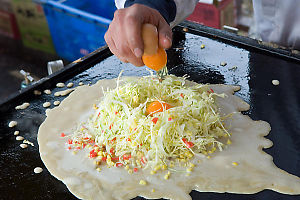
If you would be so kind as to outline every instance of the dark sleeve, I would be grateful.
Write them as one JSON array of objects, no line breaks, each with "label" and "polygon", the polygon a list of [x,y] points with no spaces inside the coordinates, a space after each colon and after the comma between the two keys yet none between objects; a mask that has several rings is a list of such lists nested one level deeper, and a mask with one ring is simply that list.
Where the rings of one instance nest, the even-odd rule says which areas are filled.
[{"label": "dark sleeve", "polygon": [[140,4],[142,4],[157,10],[164,18],[169,24],[175,19],[176,13],[176,5],[174,1],[175,0],[126,0],[124,7],[126,7],[125,8],[137,3]]}]

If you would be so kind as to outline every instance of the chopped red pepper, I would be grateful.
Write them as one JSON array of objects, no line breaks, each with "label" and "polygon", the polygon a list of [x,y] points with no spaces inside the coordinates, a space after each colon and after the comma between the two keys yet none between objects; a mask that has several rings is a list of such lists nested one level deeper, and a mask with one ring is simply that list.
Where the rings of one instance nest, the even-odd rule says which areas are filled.
[{"label": "chopped red pepper", "polygon": [[94,142],[94,140],[89,140],[88,142],[89,144],[93,144]]},{"label": "chopped red pepper", "polygon": [[111,154],[115,153],[114,152],[114,148],[111,148],[110,151]]},{"label": "chopped red pepper", "polygon": [[102,161],[106,161],[107,159],[107,157],[102,157]]},{"label": "chopped red pepper", "polygon": [[209,90],[213,93],[214,93],[214,90],[212,89]]},{"label": "chopped red pepper", "polygon": [[146,159],[147,158],[143,157],[141,159],[142,164],[146,164]]},{"label": "chopped red pepper", "polygon": [[66,135],[63,133],[61,133],[61,137],[65,137]]},{"label": "chopped red pepper", "polygon": [[172,121],[172,118],[168,118],[168,121]]},{"label": "chopped red pepper", "polygon": [[184,97],[183,93],[182,92],[180,95],[183,99]]},{"label": "chopped red pepper", "polygon": [[123,159],[125,160],[129,160],[131,158],[131,154],[127,155],[123,155]]},{"label": "chopped red pepper", "polygon": [[132,139],[128,138],[125,140],[130,142],[131,140]]},{"label": "chopped red pepper", "polygon": [[98,116],[99,117],[101,113],[99,111]]},{"label": "chopped red pepper", "polygon": [[86,144],[84,143],[82,148],[85,148],[86,146]]},{"label": "chopped red pepper", "polygon": [[152,119],[152,121],[155,125],[157,123],[158,119],[157,117],[156,117]]},{"label": "chopped red pepper", "polygon": [[136,172],[138,171],[138,168],[133,168],[133,171]]},{"label": "chopped red pepper", "polygon": [[119,114],[118,110],[117,112],[116,110],[115,115]]},{"label": "chopped red pepper", "polygon": [[188,142],[186,143],[188,148],[190,148],[194,146],[195,145],[191,142]]},{"label": "chopped red pepper", "polygon": [[82,148],[80,147],[75,147],[75,149],[79,149],[78,150]]},{"label": "chopped red pepper", "polygon": [[73,140],[72,139],[68,139],[67,143],[70,144],[74,143],[73,142]]},{"label": "chopped red pepper", "polygon": [[119,157],[112,157],[111,160],[114,161],[119,161]]},{"label": "chopped red pepper", "polygon": [[121,163],[116,163],[116,167],[122,167],[124,165]]},{"label": "chopped red pepper", "polygon": [[194,143],[188,141],[184,138],[182,138],[182,141],[186,144],[187,148],[190,148],[194,146]]},{"label": "chopped red pepper", "polygon": [[70,146],[68,146],[68,150],[71,150],[73,148]]},{"label": "chopped red pepper", "polygon": [[94,149],[91,151],[90,152],[89,157],[92,158],[97,157],[97,151],[96,153]]}]

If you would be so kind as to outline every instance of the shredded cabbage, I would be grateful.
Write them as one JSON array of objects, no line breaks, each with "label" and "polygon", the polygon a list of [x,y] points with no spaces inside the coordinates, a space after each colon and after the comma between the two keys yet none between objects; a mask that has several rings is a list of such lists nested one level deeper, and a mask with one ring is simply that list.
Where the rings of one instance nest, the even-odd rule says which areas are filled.
[{"label": "shredded cabbage", "polygon": [[[221,137],[228,137],[229,135],[223,125],[223,119],[218,112],[217,106],[215,102],[215,96],[224,97],[224,94],[217,94],[206,85],[199,84],[189,85],[186,82],[186,77],[178,77],[171,75],[166,76],[164,80],[160,83],[156,77],[152,75],[139,78],[129,78],[122,80],[117,79],[117,87],[111,90],[105,91],[100,103],[96,106],[94,114],[84,123],[79,127],[74,136],[74,141],[84,140],[81,138],[93,138],[98,153],[101,149],[100,158],[105,156],[107,164],[112,165],[119,163],[123,165],[131,165],[144,168],[149,167],[154,168],[159,165],[167,164],[172,160],[187,162],[196,154],[206,155],[217,150],[222,151],[224,145],[220,140]],[[165,102],[173,106],[172,108],[155,113],[151,115],[146,114],[147,105],[154,101]],[[114,162],[113,157],[118,157]],[[156,121],[152,120],[157,117]]]}]

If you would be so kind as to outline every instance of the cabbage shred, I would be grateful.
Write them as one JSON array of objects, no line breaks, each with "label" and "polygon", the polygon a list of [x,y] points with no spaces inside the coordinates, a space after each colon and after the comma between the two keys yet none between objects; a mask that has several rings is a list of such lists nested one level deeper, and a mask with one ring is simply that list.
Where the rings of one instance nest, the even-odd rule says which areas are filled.
[{"label": "cabbage shred", "polygon": [[[186,77],[178,77],[171,75],[166,76],[164,80],[160,83],[158,79],[153,75],[139,78],[129,78],[122,80],[117,79],[117,87],[111,90],[105,91],[100,103],[95,108],[94,114],[76,130],[72,140],[76,141],[83,140],[83,138],[93,139],[95,143],[93,152],[110,166],[121,166],[132,165],[141,168],[151,167],[153,169],[160,165],[167,165],[171,162],[185,163],[190,160],[196,155],[207,155],[217,150],[222,151],[224,145],[219,138],[230,136],[223,124],[224,119],[220,116],[215,100],[215,96],[224,97],[224,94],[217,94],[207,85],[198,84],[188,85],[186,81]],[[154,101],[171,104],[172,108],[155,113],[151,116],[146,114],[147,106]]]}]

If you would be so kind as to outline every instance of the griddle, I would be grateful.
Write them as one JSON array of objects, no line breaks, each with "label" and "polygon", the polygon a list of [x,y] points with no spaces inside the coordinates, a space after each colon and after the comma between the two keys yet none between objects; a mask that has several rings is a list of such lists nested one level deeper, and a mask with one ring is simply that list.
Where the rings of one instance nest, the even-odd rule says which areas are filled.
[{"label": "griddle", "polygon": [[[235,94],[251,105],[250,110],[245,113],[255,120],[265,120],[271,124],[272,129],[267,138],[273,141],[274,146],[264,151],[273,156],[275,164],[280,168],[292,174],[300,176],[300,56],[287,49],[266,46],[255,40],[189,22],[185,22],[174,28],[174,38],[173,47],[168,50],[168,68],[170,73],[178,76],[189,75],[189,79],[199,83],[226,84],[241,85],[241,90]],[[130,64],[121,63],[116,57],[112,55],[107,47],[102,47],[89,55],[68,65],[61,71],[42,79],[38,82],[22,91],[14,94],[0,104],[0,199],[77,199],[68,190],[64,184],[51,176],[41,161],[38,150],[37,137],[38,128],[45,118],[45,109],[41,105],[48,100],[53,104],[55,100],[62,100],[66,97],[53,97],[54,92],[61,90],[55,87],[57,81],[66,83],[73,82],[76,87],[80,81],[86,84],[93,84],[98,80],[116,78],[123,69],[126,76],[140,76],[150,74],[144,67],[135,67]],[[199,192],[191,191],[192,199],[231,199],[235,200],[252,199],[260,200],[279,199],[299,199],[300,195],[285,195],[269,190],[265,190],[255,194],[244,195],[240,194]],[[19,146],[20,142],[15,140],[13,132],[20,129],[20,135],[35,144],[23,150]],[[52,95],[35,96],[32,91],[37,90],[43,91],[45,89],[52,89]],[[30,102],[30,107],[25,110],[15,110],[14,107],[24,102]],[[39,165],[45,170],[39,174],[34,174],[33,169]],[[13,128],[8,128],[8,123],[12,120],[18,121],[18,125]],[[280,80],[280,85],[275,86],[271,83],[274,78]],[[227,66],[220,66],[220,62],[227,62]],[[206,45],[204,49],[199,48],[202,44]],[[236,70],[230,69],[236,65]],[[140,196],[134,199],[142,199]]]}]

